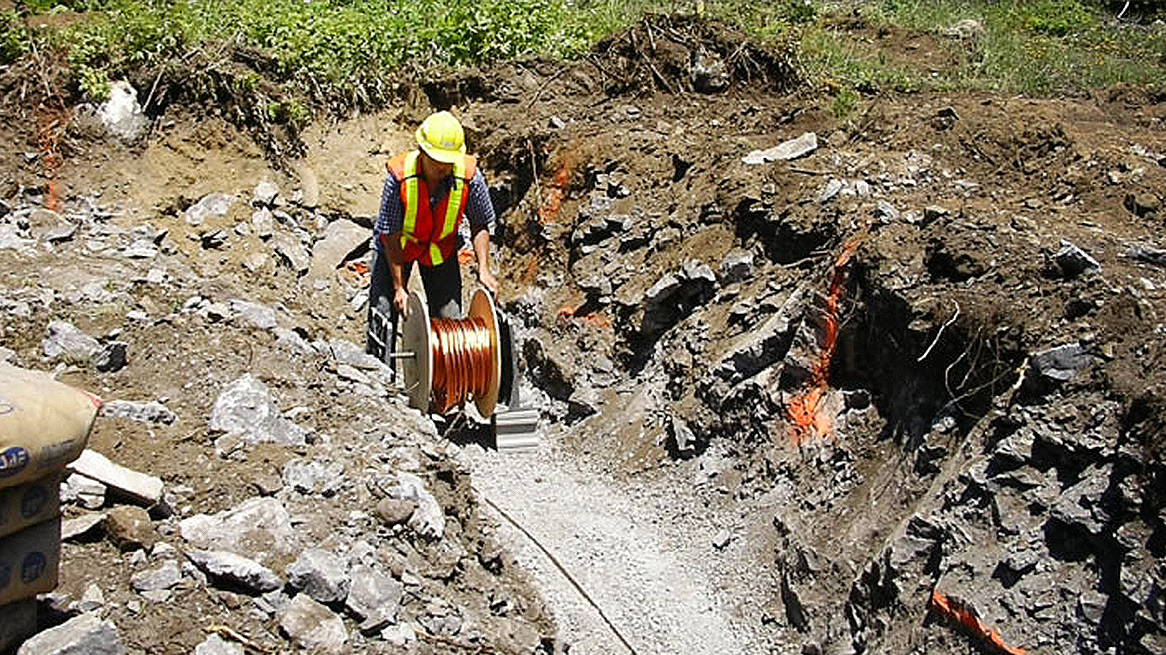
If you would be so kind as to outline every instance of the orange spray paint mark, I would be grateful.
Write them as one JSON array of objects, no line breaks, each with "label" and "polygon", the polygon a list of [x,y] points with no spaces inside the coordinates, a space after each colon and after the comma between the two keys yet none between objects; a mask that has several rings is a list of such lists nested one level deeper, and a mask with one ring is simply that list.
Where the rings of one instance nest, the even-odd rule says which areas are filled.
[{"label": "orange spray paint mark", "polygon": [[947,596],[937,591],[933,591],[929,605],[934,610],[946,619],[973,636],[983,641],[989,649],[1001,655],[1027,655],[1023,649],[1008,646],[996,631],[985,625],[980,619],[973,607],[954,597]]},{"label": "orange spray paint mark", "polygon": [[471,263],[475,261],[475,255],[473,251],[467,249],[463,249],[458,252],[458,256],[457,256],[459,264],[463,265]]},{"label": "orange spray paint mark", "polygon": [[60,210],[60,200],[59,189],[56,178],[56,174],[63,161],[58,149],[60,129],[63,125],[64,110],[53,112],[45,110],[39,113],[38,142],[41,154],[42,173],[47,181],[47,188],[45,206],[49,209],[55,211]]},{"label": "orange spray paint mark", "polygon": [[827,394],[830,365],[837,346],[840,305],[845,292],[846,266],[866,233],[860,233],[844,243],[840,252],[834,263],[831,281],[826,301],[824,323],[819,352],[805,390],[790,401],[787,410],[787,417],[791,425],[791,439],[794,445],[800,445],[815,437],[824,438],[832,436],[832,418],[820,409]]},{"label": "orange spray paint mark", "polygon": [[538,211],[539,221],[544,224],[553,221],[557,215],[561,207],[562,201],[566,193],[566,188],[570,173],[571,172],[564,168],[557,171],[552,181],[552,185],[546,197]]},{"label": "orange spray paint mark", "polygon": [[582,307],[578,305],[565,305],[557,311],[557,318],[561,320],[565,320],[573,318],[599,329],[610,329],[612,326],[611,320],[601,313],[578,314],[578,310]]},{"label": "orange spray paint mark", "polygon": [[574,141],[559,157],[559,162],[546,197],[542,201],[537,213],[540,223],[552,222],[557,216],[567,192],[571,177],[578,163],[578,149],[579,141]]}]

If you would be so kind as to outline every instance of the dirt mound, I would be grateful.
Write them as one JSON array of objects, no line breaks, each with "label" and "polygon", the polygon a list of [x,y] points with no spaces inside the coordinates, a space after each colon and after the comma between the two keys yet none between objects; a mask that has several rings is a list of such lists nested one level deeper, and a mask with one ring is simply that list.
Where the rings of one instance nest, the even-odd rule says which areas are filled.
[{"label": "dirt mound", "polygon": [[671,93],[686,92],[715,93],[748,86],[752,89],[780,92],[792,89],[800,83],[801,76],[795,64],[792,48],[764,47],[749,39],[738,30],[722,23],[678,15],[648,15],[633,27],[596,45],[589,58],[603,74],[603,87],[609,95],[640,94],[653,90]]}]

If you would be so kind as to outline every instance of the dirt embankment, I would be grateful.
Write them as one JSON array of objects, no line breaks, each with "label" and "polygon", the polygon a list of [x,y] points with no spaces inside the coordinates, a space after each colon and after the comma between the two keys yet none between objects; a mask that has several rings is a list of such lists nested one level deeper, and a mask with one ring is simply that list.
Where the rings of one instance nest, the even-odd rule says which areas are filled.
[{"label": "dirt embankment", "polygon": [[[1129,89],[1066,101],[964,95],[869,98],[851,119],[839,122],[802,88],[789,62],[716,25],[657,18],[603,44],[576,65],[522,62],[435,80],[399,110],[382,117],[317,128],[288,178],[217,123],[175,123],[132,149],[92,144],[97,161],[68,158],[60,170],[70,238],[3,252],[4,344],[21,364],[48,369],[39,347],[49,320],[68,319],[102,340],[129,343],[130,365],[116,373],[70,369],[64,377],[115,398],[164,400],[179,420],[165,428],[106,420],[93,437],[97,450],[164,478],[177,514],[155,520],[160,539],[181,551],[193,548],[180,521],[269,495],[287,508],[300,539],[382,573],[405,588],[395,627],[363,635],[353,611],[331,604],[358,652],[443,652],[450,642],[514,652],[555,649],[551,617],[578,652],[614,652],[613,626],[639,653],[736,649],[816,653],[991,650],[989,629],[1001,644],[1033,652],[1160,652],[1166,645],[1163,608],[1163,382],[1165,108]],[[432,107],[452,107],[464,117],[502,217],[498,238],[503,304],[518,325],[529,394],[544,412],[540,454],[514,463],[405,413],[399,395],[332,339],[362,341],[359,262],[365,255],[346,250],[318,284],[298,260],[344,220],[367,224],[376,205],[380,157],[406,144],[410,123]],[[210,616],[268,647],[284,648],[286,605],[307,591],[293,584],[268,597],[215,589],[190,573],[157,605],[130,587],[131,574],[162,565],[153,551],[125,556],[101,541],[66,545],[64,605],[96,582],[107,595],[101,610],[143,652],[186,653],[201,640]],[[284,413],[316,436],[293,448],[233,442],[206,426],[223,389],[246,372],[268,384]],[[490,524],[469,493],[474,486],[540,538],[596,602],[584,605],[521,533],[505,528],[497,534],[546,591],[546,610],[512,560],[497,558]],[[401,495],[411,470],[427,482],[451,529],[437,542],[412,524],[383,528],[376,502]],[[36,160],[10,160],[4,218],[15,238],[36,241],[28,215],[44,199]],[[742,158],[811,131],[817,145],[797,160],[747,164]],[[225,214],[191,226],[189,206],[211,191],[245,196]],[[274,327],[254,326],[235,298],[273,308]],[[278,182],[284,199],[247,206],[265,175]],[[158,643],[177,606],[187,626],[173,642]],[[645,599],[674,592],[682,621]],[[145,259],[125,255],[142,238],[157,248]],[[253,214],[266,208],[274,218],[271,236]],[[695,625],[712,626],[700,640],[685,632]],[[313,461],[319,485],[300,474]]]}]

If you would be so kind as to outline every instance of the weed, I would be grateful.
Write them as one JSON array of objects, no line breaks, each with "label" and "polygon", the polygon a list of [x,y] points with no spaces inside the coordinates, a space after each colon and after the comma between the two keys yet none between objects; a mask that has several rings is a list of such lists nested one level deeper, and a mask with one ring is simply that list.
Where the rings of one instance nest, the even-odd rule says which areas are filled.
[{"label": "weed", "polygon": [[1013,10],[1022,24],[1029,30],[1038,34],[1060,37],[1091,27],[1096,20],[1091,9],[1078,0],[1037,0],[1039,1],[1017,4]]},{"label": "weed", "polygon": [[831,112],[839,121],[843,121],[849,118],[858,107],[859,97],[857,93],[848,88],[843,88],[835,96],[831,104]]},{"label": "weed", "polygon": [[93,101],[98,103],[103,102],[109,98],[111,93],[111,86],[110,81],[104,71],[90,67],[86,65],[81,65],[78,71],[78,90]]},{"label": "weed", "polygon": [[20,17],[14,11],[0,12],[0,65],[6,65],[20,58],[28,49],[29,35]]},{"label": "weed", "polygon": [[783,21],[796,24],[811,22],[817,15],[817,10],[814,4],[811,0],[784,0],[781,2],[777,3],[777,16]]}]

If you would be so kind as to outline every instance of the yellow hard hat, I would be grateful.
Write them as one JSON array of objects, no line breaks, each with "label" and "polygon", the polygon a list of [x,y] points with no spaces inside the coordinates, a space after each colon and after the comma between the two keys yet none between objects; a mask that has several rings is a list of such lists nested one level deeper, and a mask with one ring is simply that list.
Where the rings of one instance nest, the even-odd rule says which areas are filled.
[{"label": "yellow hard hat", "polygon": [[466,152],[464,130],[459,121],[449,111],[441,111],[431,115],[424,120],[416,132],[416,140],[419,147],[430,157],[439,162],[452,164],[460,160]]}]

